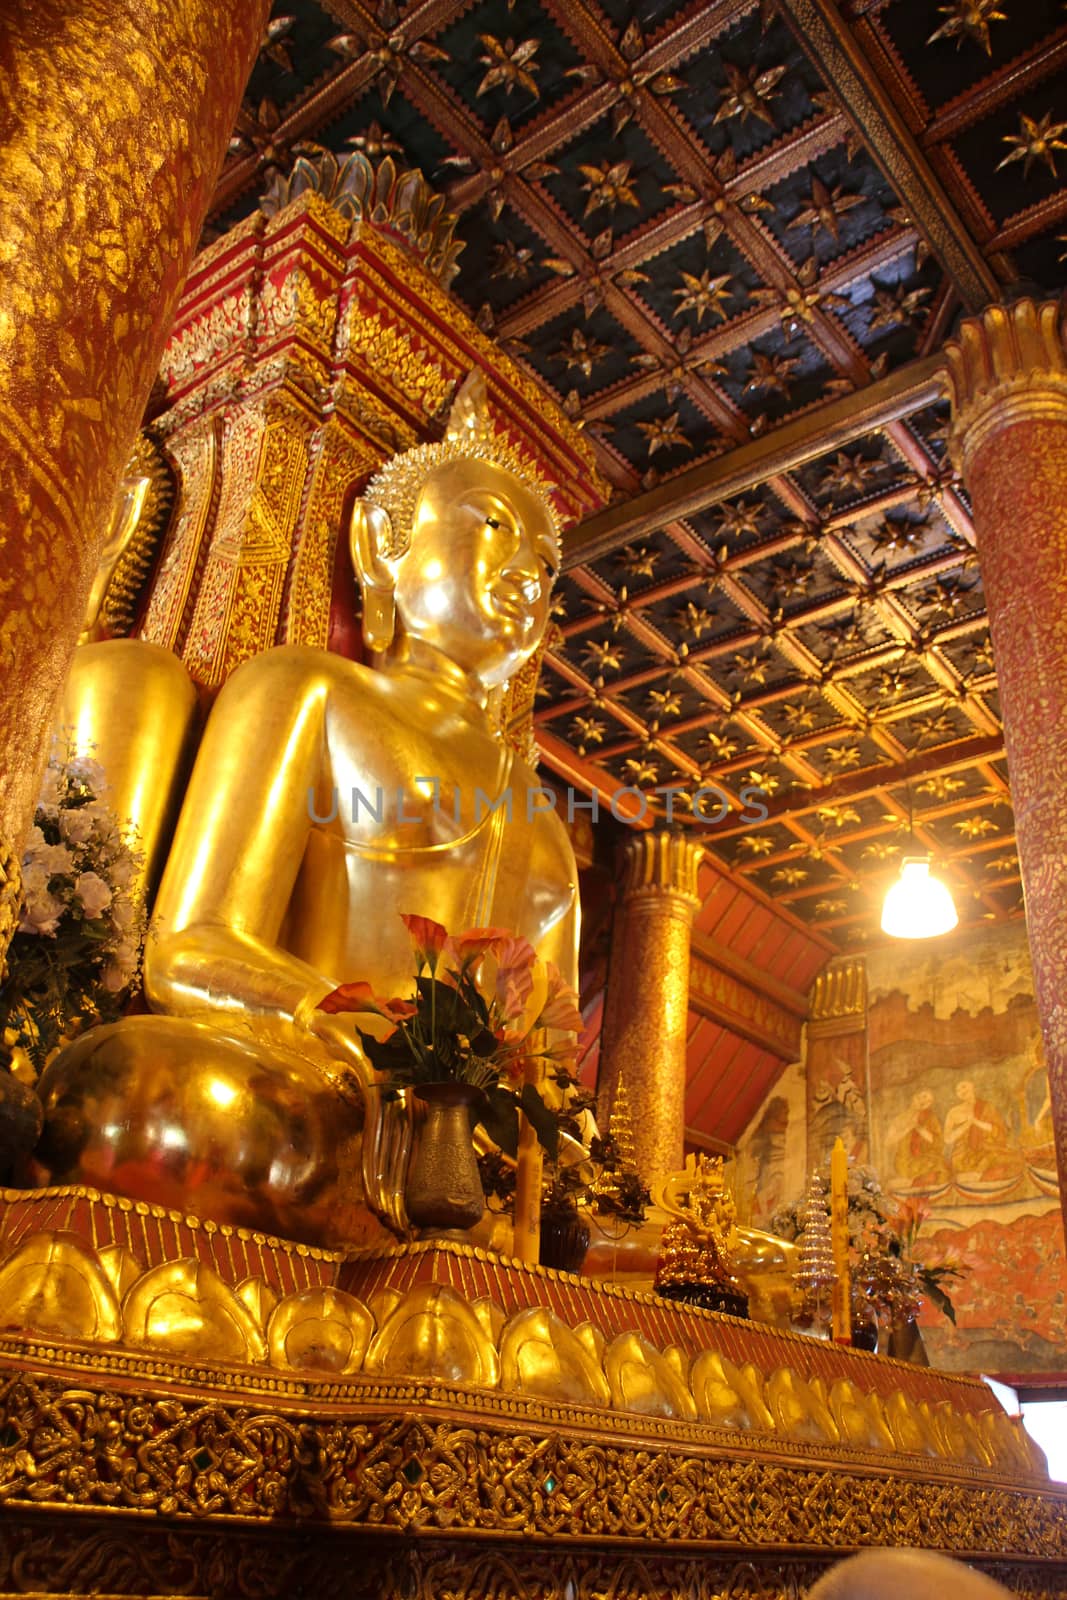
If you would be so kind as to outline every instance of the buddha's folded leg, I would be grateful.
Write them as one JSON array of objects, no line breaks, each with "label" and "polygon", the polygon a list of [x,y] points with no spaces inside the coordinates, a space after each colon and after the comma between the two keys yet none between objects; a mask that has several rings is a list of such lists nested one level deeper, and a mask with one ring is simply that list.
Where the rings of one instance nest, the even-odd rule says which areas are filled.
[{"label": "buddha's folded leg", "polygon": [[45,1130],[34,1158],[35,1180],[44,1186],[84,1185],[124,1197],[306,1243],[335,1246],[385,1242],[388,1237],[365,1203],[361,1177],[365,1115],[362,1088],[333,1064],[317,1062],[293,1045],[292,1030],[234,1019],[203,1020],[147,1015],[91,1030],[59,1054],[43,1074],[39,1088],[45,1111]]}]

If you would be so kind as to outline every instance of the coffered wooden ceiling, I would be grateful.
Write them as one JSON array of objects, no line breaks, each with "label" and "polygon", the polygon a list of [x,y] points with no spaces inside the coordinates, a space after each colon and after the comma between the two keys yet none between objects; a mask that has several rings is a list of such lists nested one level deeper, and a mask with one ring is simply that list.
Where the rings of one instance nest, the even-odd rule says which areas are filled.
[{"label": "coffered wooden ceiling", "polygon": [[[209,226],[218,233],[244,212],[301,151],[392,153],[447,194],[466,244],[453,292],[589,433],[617,499],[572,534],[537,718],[548,765],[599,789],[676,787],[675,819],[700,783],[721,786],[733,808],[705,837],[720,862],[847,950],[871,938],[885,886],[914,839],[943,865],[965,922],[1018,915],[1021,899],[994,667],[968,501],[948,459],[937,352],[958,316],[1012,292],[1060,293],[1067,263],[1067,15],[1057,0],[722,0],[678,6],[673,0],[379,0],[281,0],[263,44]],[[770,816],[760,823],[740,816],[742,787],[763,788]]]}]

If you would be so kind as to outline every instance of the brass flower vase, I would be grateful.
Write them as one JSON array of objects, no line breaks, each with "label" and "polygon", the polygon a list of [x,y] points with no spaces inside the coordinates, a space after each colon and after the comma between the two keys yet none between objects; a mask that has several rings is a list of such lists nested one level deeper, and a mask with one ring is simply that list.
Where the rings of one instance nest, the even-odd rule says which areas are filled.
[{"label": "brass flower vase", "polygon": [[889,1332],[887,1354],[891,1357],[924,1366],[929,1366],[929,1359],[919,1326],[914,1316],[898,1315],[892,1319]]},{"label": "brass flower vase", "polygon": [[446,1081],[419,1085],[414,1092],[424,1111],[416,1129],[414,1150],[405,1187],[405,1203],[409,1221],[419,1232],[420,1238],[457,1237],[480,1221],[486,1206],[472,1138],[472,1113],[477,1113],[485,1099],[480,1089],[463,1082]]}]

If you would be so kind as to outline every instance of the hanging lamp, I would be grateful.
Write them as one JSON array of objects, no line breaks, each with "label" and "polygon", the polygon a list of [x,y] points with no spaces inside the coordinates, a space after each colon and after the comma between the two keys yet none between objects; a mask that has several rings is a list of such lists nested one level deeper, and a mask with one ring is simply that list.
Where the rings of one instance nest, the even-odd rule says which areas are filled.
[{"label": "hanging lamp", "polygon": [[934,937],[948,932],[958,924],[958,915],[950,890],[940,878],[931,875],[930,856],[904,857],[899,877],[890,887],[885,897],[881,920],[881,930],[894,937],[908,939]]},{"label": "hanging lamp", "polygon": [[[933,937],[947,933],[958,924],[958,914],[950,890],[943,880],[931,874],[931,858],[928,854],[904,856],[899,876],[887,891],[881,917],[881,930],[894,938],[913,939]],[[908,794],[909,831],[914,848],[914,824],[910,788]]]}]

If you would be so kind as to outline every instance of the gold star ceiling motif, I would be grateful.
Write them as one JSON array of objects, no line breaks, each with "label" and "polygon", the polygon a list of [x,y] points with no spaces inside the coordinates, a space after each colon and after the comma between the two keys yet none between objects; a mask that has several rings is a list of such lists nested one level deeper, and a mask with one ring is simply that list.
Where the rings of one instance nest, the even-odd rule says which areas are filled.
[{"label": "gold star ceiling motif", "polygon": [[1067,150],[1067,142],[1063,137],[1067,130],[1067,122],[1055,122],[1049,110],[1039,120],[1021,113],[1018,135],[1004,135],[1004,142],[1013,147],[998,165],[998,170],[1019,161],[1023,161],[1023,178],[1028,177],[1034,164],[1039,163],[1045,166],[1053,177],[1058,177],[1056,158],[1058,151]]},{"label": "gold star ceiling motif", "polygon": [[739,117],[743,123],[752,117],[774,127],[774,116],[771,108],[778,86],[788,69],[785,64],[760,71],[757,67],[743,67],[724,61],[727,84],[720,92],[720,100],[714,119],[716,123]]},{"label": "gold star ceiling motif", "polygon": [[969,39],[979,44],[987,55],[991,53],[990,28],[991,23],[1008,21],[1007,12],[1001,9],[1001,0],[952,0],[951,4],[940,7],[940,14],[946,19],[930,36],[927,43],[932,44],[942,39],[955,39],[957,48]]},{"label": "gold star ceiling motif", "polygon": [[476,91],[480,98],[501,85],[509,97],[516,89],[522,89],[535,99],[541,98],[535,75],[541,70],[535,58],[541,42],[533,37],[518,42],[508,37],[502,41],[490,34],[480,34],[479,39],[486,53],[481,56],[480,61],[487,69]]},{"label": "gold star ceiling motif", "polygon": [[[555,600],[536,722],[617,783],[624,771],[721,786],[733,809],[704,839],[726,868],[757,880],[794,913],[850,947],[869,936],[878,892],[900,851],[910,796],[925,809],[915,825],[949,862],[965,917],[1016,915],[1018,877],[993,663],[967,496],[946,457],[947,410],[929,395],[884,422],[862,420],[882,391],[935,351],[954,321],[1028,278],[1063,288],[1067,93],[1058,19],[1040,23],[1011,0],[935,0],[924,28],[899,0],[832,7],[842,49],[876,102],[890,104],[910,143],[854,120],[854,94],[809,53],[798,0],[763,7],[727,0],[617,21],[602,0],[477,0],[460,14],[431,0],[343,2],[344,34],[315,0],[289,0],[269,22],[210,219],[217,234],[303,152],[422,166],[466,244],[453,290],[484,329],[579,422],[614,495],[615,528],[596,560],[583,560],[575,535]],[[741,789],[762,777],[774,814],[764,825],[742,817]],[[658,521],[628,528],[625,510],[642,483],[654,484]],[[805,444],[797,458],[766,467],[782,425]],[[708,485],[677,510],[674,475],[693,472]],[[944,115],[936,64],[955,70]],[[1025,43],[1026,73],[1006,70]],[[897,190],[884,174],[911,174]]]},{"label": "gold star ceiling motif", "polygon": [[863,204],[865,198],[861,194],[845,192],[841,184],[829,187],[813,173],[808,203],[792,219],[789,225],[791,229],[806,227],[810,230],[813,242],[820,231],[825,231],[836,243],[840,238],[840,219],[855,207]]}]

